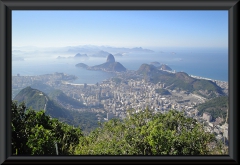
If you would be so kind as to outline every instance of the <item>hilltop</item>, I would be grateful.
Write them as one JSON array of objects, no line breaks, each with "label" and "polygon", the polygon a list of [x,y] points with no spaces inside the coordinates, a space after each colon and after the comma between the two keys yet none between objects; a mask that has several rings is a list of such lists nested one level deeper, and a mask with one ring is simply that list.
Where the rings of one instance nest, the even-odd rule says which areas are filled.
[{"label": "hilltop", "polygon": [[47,114],[54,118],[63,119],[63,118],[71,120],[73,119],[72,117],[67,110],[58,104],[54,101],[49,98],[46,94],[41,91],[34,89],[30,87],[27,87],[23,89],[12,99],[15,100],[19,102],[25,102],[25,103],[27,107],[31,107],[36,110],[38,111],[41,110],[45,110],[46,114]]},{"label": "hilltop", "polygon": [[155,66],[156,67],[160,67],[161,63],[160,63],[156,61],[152,62],[150,62],[150,64]]},{"label": "hilltop", "polygon": [[168,66],[169,65],[163,64],[157,68],[159,69],[171,71],[173,70]]}]

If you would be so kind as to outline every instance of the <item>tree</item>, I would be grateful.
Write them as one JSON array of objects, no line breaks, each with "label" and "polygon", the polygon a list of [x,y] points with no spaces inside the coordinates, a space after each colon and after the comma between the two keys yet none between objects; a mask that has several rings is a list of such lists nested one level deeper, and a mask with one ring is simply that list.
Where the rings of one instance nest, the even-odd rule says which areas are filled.
[{"label": "tree", "polygon": [[204,131],[202,125],[198,123],[194,119],[185,117],[183,113],[172,110],[165,114],[160,113],[153,115],[152,111],[147,108],[143,111],[135,114],[133,110],[129,112],[130,116],[122,121],[118,119],[114,119],[102,124],[102,127],[94,131],[88,136],[84,137],[80,140],[80,144],[76,147],[75,154],[109,155],[204,155],[212,153],[209,147],[210,142],[214,141],[214,135]]},{"label": "tree", "polygon": [[26,107],[24,103],[23,103],[18,106],[17,107],[17,102],[12,102],[11,106],[12,116],[12,120],[11,124],[12,130],[12,150],[13,154],[17,154],[18,155],[24,153],[24,152],[29,153],[29,149],[26,145],[27,140],[27,136],[25,133],[25,115]]},{"label": "tree", "polygon": [[26,109],[24,102],[17,106],[17,102],[12,102],[11,108],[12,110],[12,151],[14,155],[55,155],[56,153],[55,143],[57,143],[59,155],[71,155],[75,154],[79,155],[204,155],[220,153],[221,154],[224,147],[217,143],[215,149],[209,146],[216,142],[213,134],[204,131],[203,126],[194,119],[185,117],[183,113],[174,110],[170,110],[169,112],[164,114],[160,113],[155,114],[148,107],[143,111],[136,113],[134,109],[128,111],[129,116],[123,120],[117,119],[113,119],[99,125],[100,127],[91,132],[88,136],[83,136],[81,129],[69,125],[61,122],[48,116],[42,111],[37,112],[31,109]]},{"label": "tree", "polygon": [[24,103],[17,105],[17,102],[12,102],[11,108],[12,112],[12,123],[11,121],[12,129],[12,151],[14,155],[56,155],[55,143],[57,143],[59,150],[59,155],[66,155],[73,154],[74,149],[77,144],[79,144],[79,137],[83,136],[82,132],[80,128],[75,128],[71,126],[61,122],[56,119],[52,119],[50,116],[46,115],[44,111],[36,111],[31,109],[27,109]]},{"label": "tree", "polygon": [[[51,130],[45,129],[41,124],[39,127],[38,123],[35,127],[31,128],[31,130],[32,134],[30,135],[26,144],[31,150],[31,155],[56,155],[55,142],[56,138],[53,134]],[[34,135],[33,133],[34,131]]]}]

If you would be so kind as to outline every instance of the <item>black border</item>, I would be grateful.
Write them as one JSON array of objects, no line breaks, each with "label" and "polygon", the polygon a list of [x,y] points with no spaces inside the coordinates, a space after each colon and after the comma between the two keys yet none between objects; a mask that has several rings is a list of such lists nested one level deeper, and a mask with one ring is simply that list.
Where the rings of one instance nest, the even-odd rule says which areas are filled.
[{"label": "black border", "polygon": [[[237,97],[238,78],[237,69],[237,57],[239,54],[238,45],[238,22],[239,0],[157,0],[131,1],[119,0],[71,0],[0,0],[0,163],[7,164],[13,163],[16,164],[38,164],[42,163],[61,164],[78,164],[82,162],[97,163],[104,162],[104,164],[115,163],[123,163],[123,161],[139,163],[179,163],[190,164],[197,163],[224,164],[228,163],[233,164],[238,164],[238,151],[237,147],[238,141],[238,129],[237,116],[238,112]],[[14,10],[90,10],[95,10],[228,10],[229,16],[229,97],[229,147],[229,156],[223,156],[152,156],[148,157],[142,156],[60,156],[51,157],[44,156],[40,157],[32,156],[11,156],[11,139],[10,114],[11,92],[11,45],[11,11]]]}]

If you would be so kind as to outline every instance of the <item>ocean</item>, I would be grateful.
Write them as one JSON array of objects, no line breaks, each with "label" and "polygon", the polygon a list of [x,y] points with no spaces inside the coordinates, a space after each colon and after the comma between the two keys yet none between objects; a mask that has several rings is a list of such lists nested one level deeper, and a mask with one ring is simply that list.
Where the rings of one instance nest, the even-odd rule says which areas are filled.
[{"label": "ocean", "polygon": [[[189,51],[167,52],[163,52],[159,51],[154,53],[129,53],[122,56],[115,56],[115,61],[119,62],[129,70],[137,70],[144,63],[158,62],[162,64],[167,64],[171,68],[177,72],[183,71],[190,75],[198,76],[222,81],[228,81],[228,56],[227,51],[211,51],[207,52]],[[76,83],[81,83],[94,84],[100,82],[109,78],[114,74],[106,72],[88,70],[81,68],[74,67],[78,63],[84,63],[90,66],[101,64],[105,62],[107,58],[101,58],[103,57],[95,58],[91,57],[87,59],[76,59],[72,58],[60,59],[56,59],[56,57],[33,57],[31,58],[27,58],[23,61],[12,61],[12,75],[14,76],[18,74],[23,75],[21,76],[34,75],[51,74],[56,72],[60,72],[77,76],[79,78],[73,82]]]}]

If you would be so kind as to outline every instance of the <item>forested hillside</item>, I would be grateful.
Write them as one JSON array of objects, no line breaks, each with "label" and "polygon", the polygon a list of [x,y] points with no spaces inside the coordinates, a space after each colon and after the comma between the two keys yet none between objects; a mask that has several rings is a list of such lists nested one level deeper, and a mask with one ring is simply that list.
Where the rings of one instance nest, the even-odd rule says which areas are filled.
[{"label": "forested hillside", "polygon": [[199,115],[203,116],[201,115],[205,112],[206,112],[210,113],[213,119],[214,122],[215,120],[215,119],[219,117],[223,118],[224,122],[223,120],[224,123],[227,115],[228,105],[228,97],[226,96],[220,96],[222,97],[217,97],[207,101],[204,103],[197,106],[198,112],[199,110]]},{"label": "forested hillside", "polygon": [[98,126],[98,122],[97,113],[84,111],[86,112],[80,112],[75,110],[71,110],[67,109],[61,105],[64,104],[73,107],[85,107],[82,103],[78,102],[70,97],[66,96],[61,90],[53,90],[53,91],[49,93],[50,97],[46,94],[43,92],[36,89],[34,89],[30,87],[25,87],[27,88],[22,89],[13,99],[19,103],[25,102],[24,103],[27,108],[31,108],[35,110],[35,111],[39,111],[44,110],[46,113],[46,115],[50,115],[53,118],[55,118],[70,125],[72,125],[76,127],[80,126],[84,133],[88,133],[92,130],[96,128]]},{"label": "forested hillside", "polygon": [[58,102],[59,103],[75,108],[82,108],[87,106],[84,105],[80,102],[70,97],[65,94],[60,90],[54,90],[52,91],[47,95],[50,97],[50,98]]},{"label": "forested hillside", "polygon": [[163,71],[157,69],[154,65],[142,64],[138,70],[137,71],[138,75],[143,75],[152,82],[155,83],[161,82],[169,85],[168,86],[167,88],[173,90],[173,89],[182,90],[195,93],[204,97],[208,98],[212,98],[220,95],[224,95],[224,94],[221,88],[215,83],[211,81],[202,79],[198,79],[191,77],[186,73],[184,72],[170,73]]}]

